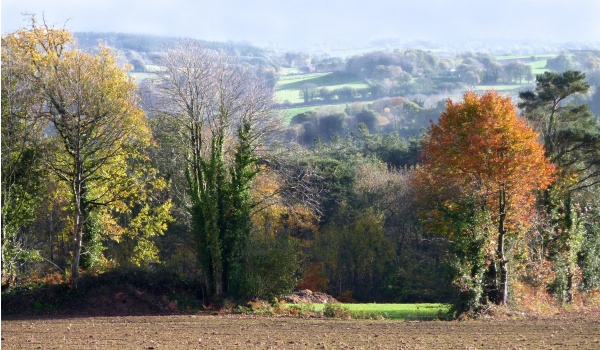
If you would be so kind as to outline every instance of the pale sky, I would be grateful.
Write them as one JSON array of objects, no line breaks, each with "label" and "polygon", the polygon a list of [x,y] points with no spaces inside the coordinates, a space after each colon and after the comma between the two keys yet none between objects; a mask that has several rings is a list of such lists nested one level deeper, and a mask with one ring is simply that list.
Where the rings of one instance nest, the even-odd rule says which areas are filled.
[{"label": "pale sky", "polygon": [[13,31],[29,23],[21,13],[34,13],[40,18],[44,15],[46,22],[71,31],[117,32],[150,34],[220,41],[246,41],[258,45],[275,44],[290,47],[311,43],[363,42],[383,38],[398,38],[404,41],[419,39],[435,41],[466,41],[476,39],[529,39],[562,42],[571,41],[600,42],[600,0],[345,0],[262,0],[258,1],[238,0],[1,0],[1,23],[2,35]]}]

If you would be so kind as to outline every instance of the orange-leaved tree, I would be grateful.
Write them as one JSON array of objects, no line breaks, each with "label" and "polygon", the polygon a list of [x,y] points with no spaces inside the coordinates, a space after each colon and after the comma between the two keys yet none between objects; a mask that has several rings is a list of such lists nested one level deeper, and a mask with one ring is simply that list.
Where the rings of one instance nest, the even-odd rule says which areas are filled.
[{"label": "orange-leaved tree", "polygon": [[[537,134],[518,116],[510,98],[503,98],[496,92],[488,92],[481,96],[470,92],[464,95],[464,102],[454,103],[449,100],[437,124],[431,123],[428,135],[423,141],[422,166],[415,174],[414,183],[418,190],[421,204],[421,217],[429,230],[448,236],[453,241],[467,243],[460,245],[461,253],[480,256],[479,264],[483,267],[488,278],[488,296],[497,304],[506,304],[508,292],[508,268],[505,250],[506,238],[519,239],[530,221],[536,190],[546,188],[554,179],[555,167],[545,156],[543,147],[538,141]],[[481,271],[476,273],[471,267],[471,273],[482,283]],[[480,292],[472,295],[481,299],[484,286],[478,285]],[[460,226],[456,222],[465,219],[471,224]]]}]

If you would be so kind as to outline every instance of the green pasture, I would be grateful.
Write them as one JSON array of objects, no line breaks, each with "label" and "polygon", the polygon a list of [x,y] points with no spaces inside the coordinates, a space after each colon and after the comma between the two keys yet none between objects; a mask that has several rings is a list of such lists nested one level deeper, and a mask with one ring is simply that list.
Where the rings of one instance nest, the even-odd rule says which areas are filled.
[{"label": "green pasture", "polygon": [[332,89],[344,86],[349,86],[356,88],[369,87],[366,83],[349,75],[332,72],[330,73],[323,73],[301,74],[284,76],[280,77],[278,86],[277,87],[278,90],[300,90],[307,84],[313,84],[319,87],[327,87]]},{"label": "green pasture", "polygon": [[547,63],[547,59],[543,59],[545,60],[539,60],[532,62],[528,63],[531,67],[532,65],[532,73],[535,75],[541,74],[549,70],[545,68],[545,67]]},{"label": "green pasture", "polygon": [[545,67],[547,63],[547,58],[552,58],[557,56],[557,54],[537,54],[535,55],[506,55],[494,56],[499,61],[504,61],[519,60],[531,66],[533,74],[536,75],[544,73],[547,69]]},{"label": "green pasture", "polygon": [[281,76],[275,91],[275,97],[278,102],[303,103],[304,101],[300,94],[301,90],[308,84],[312,84],[318,88],[326,87],[332,90],[341,88],[347,86],[357,89],[369,87],[368,84],[358,79],[343,74],[335,73],[312,73],[308,74],[294,74]]},{"label": "green pasture", "polygon": [[295,104],[296,103],[303,103],[304,101],[302,97],[300,95],[300,90],[276,90],[274,94],[275,94],[275,100],[281,103],[287,102]]},{"label": "green pasture", "polygon": [[278,85],[277,88],[287,88],[287,84],[296,84],[300,82],[304,82],[307,80],[317,79],[327,75],[331,73],[307,73],[305,74],[299,73],[297,74],[293,74],[283,75],[279,77]]},{"label": "green pasture", "polygon": [[[373,317],[382,317],[387,319],[408,320],[418,320],[446,318],[452,306],[448,304],[432,303],[402,304],[381,304],[369,303],[367,304],[341,304],[345,307],[349,309],[353,316],[358,318]],[[323,311],[325,304],[311,304],[315,311]]]}]

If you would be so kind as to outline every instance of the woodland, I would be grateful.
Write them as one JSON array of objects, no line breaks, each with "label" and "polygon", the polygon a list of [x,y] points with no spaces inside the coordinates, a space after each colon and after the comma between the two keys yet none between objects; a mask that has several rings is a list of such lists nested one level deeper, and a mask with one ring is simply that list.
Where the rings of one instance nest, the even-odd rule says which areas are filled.
[{"label": "woodland", "polygon": [[[368,52],[348,57],[314,57],[305,53],[275,53],[245,44],[205,42],[122,34],[73,33],[33,20],[30,27],[2,36],[2,292],[4,297],[56,283],[72,290],[85,289],[91,277],[124,275],[120,277],[184,287],[199,305],[237,303],[255,299],[270,300],[302,288],[327,293],[344,302],[440,302],[453,304],[458,313],[475,313],[489,305],[503,305],[517,309],[538,308],[544,303],[563,305],[597,299],[600,284],[600,51],[580,50],[502,60],[485,53],[440,54],[415,48]],[[287,74],[308,74],[310,79],[286,82],[295,101],[278,98]],[[543,68],[531,65],[544,60]]]}]

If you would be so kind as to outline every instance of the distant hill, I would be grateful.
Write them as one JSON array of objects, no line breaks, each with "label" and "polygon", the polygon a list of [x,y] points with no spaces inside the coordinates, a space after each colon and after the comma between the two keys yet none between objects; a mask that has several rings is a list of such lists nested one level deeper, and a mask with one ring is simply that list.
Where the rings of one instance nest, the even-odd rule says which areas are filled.
[{"label": "distant hill", "polygon": [[88,50],[96,48],[100,42],[102,42],[115,49],[122,52],[129,63],[133,65],[135,71],[146,71],[145,66],[155,64],[155,60],[156,54],[177,47],[180,41],[185,40],[193,40],[199,42],[205,47],[211,49],[225,52],[229,55],[235,57],[242,63],[261,68],[268,67],[278,67],[276,55],[273,51],[255,46],[245,42],[221,42],[207,41],[185,38],[156,36],[152,35],[106,32],[73,32],[74,37],[77,41],[80,48]]}]

